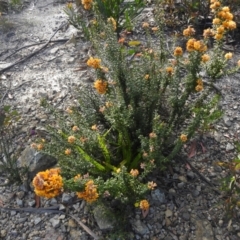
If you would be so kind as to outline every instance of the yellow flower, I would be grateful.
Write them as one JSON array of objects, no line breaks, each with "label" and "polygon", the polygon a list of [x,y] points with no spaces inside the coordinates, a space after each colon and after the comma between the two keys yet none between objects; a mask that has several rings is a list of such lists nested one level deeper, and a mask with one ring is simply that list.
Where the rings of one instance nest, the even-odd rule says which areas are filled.
[{"label": "yellow flower", "polygon": [[121,169],[119,168],[115,171],[118,173],[120,173]]},{"label": "yellow flower", "polygon": [[160,29],[157,27],[152,27],[152,31],[158,31]]},{"label": "yellow flower", "polygon": [[71,2],[69,4],[68,2],[66,7],[71,10],[72,8],[73,10],[73,6]]},{"label": "yellow flower", "polygon": [[227,12],[226,11],[225,16],[224,18],[227,20],[232,20],[233,18],[233,14],[229,12]]},{"label": "yellow flower", "polygon": [[210,7],[213,11],[214,10],[220,7],[221,5],[221,3],[217,1],[213,3],[210,5]]},{"label": "yellow flower", "polygon": [[43,149],[44,147],[45,146],[41,143],[37,145],[37,150],[39,151]]},{"label": "yellow flower", "polygon": [[173,71],[173,67],[168,67],[167,66],[166,71],[169,75],[172,75],[174,70]]},{"label": "yellow flower", "polygon": [[222,6],[222,11],[226,12],[230,12],[230,11],[229,7],[225,6],[223,8]]},{"label": "yellow flower", "polygon": [[113,17],[111,17],[107,19],[108,23],[111,23],[113,27],[113,28],[115,31],[117,27],[116,22]]},{"label": "yellow flower", "polygon": [[144,210],[144,211],[148,210],[150,206],[148,201],[146,200],[141,200],[139,204],[140,209]]},{"label": "yellow flower", "polygon": [[77,192],[77,194],[78,198],[82,198],[83,199],[89,203],[91,203],[97,200],[99,196],[98,192],[97,191],[97,185],[94,185],[94,181],[93,180],[89,180],[85,185],[85,191],[81,192]]},{"label": "yellow flower", "polygon": [[105,104],[108,109],[110,107],[114,105],[110,102],[106,102]]},{"label": "yellow flower", "polygon": [[157,137],[156,133],[152,132],[149,134],[150,139],[151,138],[156,138]]},{"label": "yellow flower", "polygon": [[222,22],[221,21],[219,18],[214,18],[212,22],[213,24],[218,25]]},{"label": "yellow flower", "polygon": [[191,39],[189,39],[186,45],[187,51],[191,52],[195,50],[194,47],[194,43],[197,41],[193,38]]},{"label": "yellow flower", "polygon": [[149,28],[149,23],[145,22],[143,22],[142,27],[143,28]]},{"label": "yellow flower", "polygon": [[84,7],[84,9],[88,10],[91,9],[92,4],[92,0],[83,0],[81,1]]},{"label": "yellow flower", "polygon": [[139,171],[136,169],[132,169],[130,172],[130,173],[133,177],[137,177],[139,175]]},{"label": "yellow flower", "polygon": [[72,151],[70,150],[72,149],[66,149],[65,152],[66,155],[70,155]]},{"label": "yellow flower", "polygon": [[203,54],[201,58],[202,58],[202,62],[206,63],[206,62],[210,60],[210,56],[207,54]]},{"label": "yellow flower", "polygon": [[217,40],[221,40],[223,38],[223,34],[217,34],[213,37]]},{"label": "yellow flower", "polygon": [[36,195],[48,198],[52,198],[57,196],[58,195],[62,192],[63,182],[62,177],[58,174],[60,173],[60,169],[51,169],[43,172],[39,172],[34,178],[32,183],[34,188],[34,193],[35,191]]},{"label": "yellow flower", "polygon": [[107,81],[104,81],[100,79],[99,79],[95,81],[94,84],[94,88],[96,89],[99,94],[105,94],[107,90],[108,85]]},{"label": "yellow flower", "polygon": [[148,188],[152,190],[158,185],[152,181],[153,182],[148,182]]},{"label": "yellow flower", "polygon": [[207,46],[201,41],[195,41],[193,47],[194,45],[194,48],[196,51],[203,52],[207,50]]},{"label": "yellow flower", "polygon": [[147,80],[150,78],[149,74],[146,74],[144,78]]},{"label": "yellow flower", "polygon": [[197,81],[196,81],[198,85],[204,86],[203,85],[203,83],[202,79],[197,79]]},{"label": "yellow flower", "polygon": [[92,126],[91,129],[95,131],[99,129],[98,128],[96,124]]},{"label": "yellow flower", "polygon": [[73,112],[73,110],[69,107],[67,107],[66,112],[70,114],[74,113]]},{"label": "yellow flower", "polygon": [[203,33],[204,38],[208,38],[214,35],[214,33],[212,29],[208,28],[209,29],[205,29]]},{"label": "yellow flower", "polygon": [[183,35],[188,37],[194,35],[195,33],[195,32],[194,28],[193,28],[189,26],[188,27],[188,28],[183,31]]},{"label": "yellow flower", "polygon": [[73,143],[75,142],[76,138],[73,136],[69,136],[68,138],[68,142],[72,144]]},{"label": "yellow flower", "polygon": [[176,47],[174,51],[174,56],[182,56],[183,55],[183,51],[181,47]]},{"label": "yellow flower", "polygon": [[80,137],[80,141],[83,143],[85,143],[87,140],[88,139],[84,137]]},{"label": "yellow flower", "polygon": [[80,130],[79,129],[77,126],[73,126],[72,129],[75,133],[76,132]]},{"label": "yellow flower", "polygon": [[220,26],[216,29],[218,34],[223,34],[225,30],[224,26]]},{"label": "yellow flower", "polygon": [[229,52],[230,53],[226,53],[225,55],[225,59],[230,60],[232,58],[233,54]]},{"label": "yellow flower", "polygon": [[98,69],[102,66],[100,66],[101,60],[97,58],[90,57],[87,62],[87,65],[96,69]]},{"label": "yellow flower", "polygon": [[186,142],[187,140],[187,135],[183,134],[181,134],[180,139],[182,142]]},{"label": "yellow flower", "polygon": [[196,91],[199,92],[203,90],[203,85],[197,85],[195,88]]},{"label": "yellow flower", "polygon": [[231,20],[227,22],[227,27],[229,30],[233,30],[236,29],[236,22],[235,22]]},{"label": "yellow flower", "polygon": [[226,13],[225,11],[219,11],[217,14],[217,16],[221,18],[221,19],[225,19]]},{"label": "yellow flower", "polygon": [[82,179],[81,175],[79,174],[77,174],[74,178],[74,180],[75,182]]}]

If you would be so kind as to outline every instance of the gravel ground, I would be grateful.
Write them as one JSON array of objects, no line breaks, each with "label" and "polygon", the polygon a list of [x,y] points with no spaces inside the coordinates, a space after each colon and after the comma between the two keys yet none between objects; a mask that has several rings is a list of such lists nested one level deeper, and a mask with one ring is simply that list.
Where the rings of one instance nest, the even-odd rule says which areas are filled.
[{"label": "gravel ground", "polygon": [[[131,223],[129,235],[122,238],[122,239],[181,240],[204,240],[234,240],[240,239],[240,227],[238,222],[240,215],[240,210],[236,209],[234,218],[230,219],[226,216],[224,195],[219,191],[220,179],[228,174],[226,170],[215,163],[219,161],[228,162],[236,156],[235,142],[240,138],[240,85],[239,80],[240,76],[238,72],[234,77],[221,79],[218,85],[223,95],[221,106],[225,112],[222,120],[215,124],[212,131],[194,139],[184,147],[181,156],[177,157],[164,175],[154,175],[152,180],[156,182],[158,187],[148,198],[151,205],[149,215],[143,219],[140,211],[136,209],[129,217]],[[56,33],[53,39],[60,41],[50,44],[30,59],[7,70],[1,77],[1,81],[4,92],[1,103],[9,103],[22,114],[23,118],[16,141],[21,149],[30,143],[29,133],[31,129],[36,128],[41,132],[48,121],[48,117],[39,106],[40,99],[45,97],[58,108],[65,109],[69,103],[76,100],[75,90],[84,83],[89,83],[93,80],[87,71],[78,67],[88,58],[89,44],[82,39],[80,33],[70,26],[66,25]],[[56,240],[94,239],[93,232],[100,239],[107,239],[106,231],[101,230],[92,209],[82,201],[77,201],[72,193],[66,193],[55,199],[48,200],[42,199],[40,209],[35,209],[36,201],[34,194],[23,186],[13,186],[0,186],[0,239],[33,240],[47,239]],[[25,45],[38,43],[44,40],[48,41],[51,36],[66,20],[62,9],[64,5],[60,3],[50,4],[51,0],[47,0],[43,3],[39,1],[32,2],[23,12],[9,14],[6,18],[10,27],[6,28],[0,25],[0,39],[1,43],[0,62],[0,69],[8,66],[12,63],[22,59],[22,57],[35,51],[43,45],[36,45],[30,48],[26,48],[7,58],[15,50]],[[140,20],[151,19],[152,7],[148,7]],[[196,142],[196,153],[194,157],[188,158],[191,147]],[[4,173],[0,174],[0,185],[5,182]],[[83,228],[83,224],[89,228],[91,232]],[[77,37],[79,41],[74,41],[73,34]],[[121,239],[113,237],[108,239]],[[236,56],[240,56],[236,51]]]}]

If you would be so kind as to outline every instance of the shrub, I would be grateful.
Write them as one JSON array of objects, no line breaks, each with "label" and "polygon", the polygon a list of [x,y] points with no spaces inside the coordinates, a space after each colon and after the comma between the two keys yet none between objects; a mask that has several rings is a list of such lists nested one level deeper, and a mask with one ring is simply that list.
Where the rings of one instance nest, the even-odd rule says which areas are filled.
[{"label": "shrub", "polygon": [[[146,43],[129,41],[123,38],[119,39],[115,26],[115,20],[111,18],[105,19],[96,12],[95,21],[90,24],[88,30],[88,35],[97,56],[91,56],[87,62],[89,69],[95,76],[95,81],[92,86],[86,85],[79,89],[79,103],[66,109],[66,114],[58,113],[46,100],[42,100],[42,105],[48,107],[58,123],[48,127],[51,139],[40,143],[42,150],[56,157],[63,177],[64,188],[77,192],[77,196],[91,203],[97,200],[118,200],[121,206],[132,205],[140,206],[143,212],[148,211],[149,205],[146,199],[146,192],[157,187],[155,183],[149,180],[148,176],[155,169],[165,169],[166,165],[178,154],[184,144],[196,134],[197,130],[205,129],[213,122],[222,116],[218,105],[219,97],[213,85],[218,79],[226,74],[230,74],[239,69],[239,65],[231,69],[229,63],[232,56],[230,53],[225,54],[221,49],[225,34],[236,26],[232,20],[221,17],[213,29],[204,30],[204,39],[197,39],[193,37],[195,30],[189,26],[183,33],[187,41],[185,53],[181,47],[177,46],[173,49],[168,49],[161,21],[155,30],[149,29],[147,23],[143,26],[146,32],[147,39]],[[207,45],[210,37],[215,37],[214,49],[208,49]],[[214,9],[214,13],[217,17],[221,11],[228,11],[220,6]],[[160,41],[157,43],[150,40],[152,35]],[[43,184],[45,180],[42,176],[40,183]],[[223,26],[223,31],[218,30]]]}]

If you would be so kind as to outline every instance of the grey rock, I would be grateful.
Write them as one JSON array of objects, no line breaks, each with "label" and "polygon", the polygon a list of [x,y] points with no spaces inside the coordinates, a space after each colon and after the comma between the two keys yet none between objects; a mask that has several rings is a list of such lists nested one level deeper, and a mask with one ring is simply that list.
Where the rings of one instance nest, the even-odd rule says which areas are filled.
[{"label": "grey rock", "polygon": [[159,203],[162,204],[166,202],[166,200],[164,192],[163,192],[159,189],[157,189],[151,192],[151,196],[153,200],[155,203]]},{"label": "grey rock", "polygon": [[101,204],[98,204],[93,210],[94,217],[97,223],[98,227],[102,230],[109,230],[113,229],[116,222],[116,219],[114,213],[109,209],[105,206]]},{"label": "grey rock", "polygon": [[180,189],[184,187],[185,185],[185,183],[183,182],[181,182],[177,184],[178,188],[180,188]]},{"label": "grey rock", "polygon": [[188,171],[187,173],[187,177],[191,178],[189,179],[194,179],[195,178],[195,174],[191,171]]},{"label": "grey rock", "polygon": [[57,160],[53,157],[42,153],[37,151],[34,149],[30,147],[27,147],[21,154],[21,155],[17,161],[17,164],[18,168],[22,169],[27,167],[30,179],[31,179],[40,171],[42,171],[52,167],[56,164]]},{"label": "grey rock", "polygon": [[226,150],[226,151],[230,151],[234,149],[234,147],[231,143],[227,143]]},{"label": "grey rock", "polygon": [[80,235],[82,235],[81,232],[81,231],[75,229],[71,229],[70,231],[70,235],[72,240],[78,240],[82,239],[82,236]]},{"label": "grey rock", "polygon": [[190,214],[188,212],[184,212],[182,215],[182,218],[187,221],[190,219]]},{"label": "grey rock", "polygon": [[54,228],[58,228],[60,226],[60,222],[61,222],[58,218],[54,217],[49,220],[52,225]]},{"label": "grey rock", "polygon": [[73,198],[70,193],[63,193],[62,198],[62,203],[67,203],[71,202],[71,201]]},{"label": "grey rock", "polygon": [[133,229],[137,234],[144,235],[148,233],[149,231],[149,230],[146,224],[144,223],[139,219],[135,219],[131,221],[131,224]]},{"label": "grey rock", "polygon": [[42,218],[40,217],[36,217],[34,220],[34,224],[36,225],[42,221]]},{"label": "grey rock", "polygon": [[1,238],[3,238],[7,235],[7,231],[4,229],[2,230],[1,230],[0,234]]},{"label": "grey rock", "polygon": [[29,200],[28,202],[28,206],[32,207],[36,204],[35,200]]},{"label": "grey rock", "polygon": [[23,200],[18,198],[16,200],[17,204],[19,207],[23,207]]}]

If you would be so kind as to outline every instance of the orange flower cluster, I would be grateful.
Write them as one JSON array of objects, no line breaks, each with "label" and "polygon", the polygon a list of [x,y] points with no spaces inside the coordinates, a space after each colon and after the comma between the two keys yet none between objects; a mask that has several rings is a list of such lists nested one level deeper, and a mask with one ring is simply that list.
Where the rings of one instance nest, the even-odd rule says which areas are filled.
[{"label": "orange flower cluster", "polygon": [[183,35],[187,37],[191,36],[195,34],[195,29],[189,26],[188,27],[188,28],[183,31]]},{"label": "orange flower cluster", "polygon": [[139,205],[140,209],[144,210],[145,211],[149,209],[150,205],[148,201],[147,200],[143,200],[139,202],[141,203]]},{"label": "orange flower cluster", "polygon": [[201,58],[202,58],[202,62],[205,63],[209,61],[210,60],[210,56],[206,54],[203,54]]},{"label": "orange flower cluster", "polygon": [[196,91],[199,92],[203,90],[203,83],[202,79],[197,79],[197,84],[195,88]]},{"label": "orange flower cluster", "polygon": [[84,9],[89,10],[91,9],[92,5],[92,0],[83,0],[80,2],[82,2]]},{"label": "orange flower cluster", "polygon": [[100,66],[101,60],[97,58],[90,57],[88,61],[87,60],[87,65],[96,69],[97,69],[101,68],[101,64]]},{"label": "orange flower cluster", "polygon": [[94,87],[97,91],[99,94],[105,94],[107,91],[108,84],[107,81],[104,81],[100,79],[96,80],[94,83]]},{"label": "orange flower cluster", "polygon": [[181,47],[176,47],[174,51],[174,56],[182,56],[183,55],[183,51]]},{"label": "orange flower cluster", "polygon": [[96,201],[98,199],[99,195],[97,192],[97,186],[95,185],[94,184],[93,180],[89,180],[86,184],[85,187],[85,191],[81,192],[77,192],[77,194],[78,198],[82,198],[83,199],[89,203]]},{"label": "orange flower cluster", "polygon": [[57,196],[58,195],[62,192],[63,185],[63,181],[61,176],[59,175],[60,171],[59,167],[58,169],[53,169],[47,170],[44,172],[40,172],[34,177],[33,181],[34,191],[36,194],[36,195],[48,198],[52,198]]},{"label": "orange flower cluster", "polygon": [[207,51],[207,46],[201,41],[199,40],[198,42],[196,39],[192,38],[188,40],[187,45],[187,51],[191,52],[194,51],[203,52]]},{"label": "orange flower cluster", "polygon": [[210,7],[215,14],[216,17],[213,20],[213,25],[215,25],[215,36],[214,36],[216,40],[220,40],[222,39],[225,32],[229,30],[233,30],[236,29],[236,23],[237,22],[233,21],[233,15],[230,11],[229,7],[225,6],[221,7],[221,3],[219,1],[215,0],[211,0],[211,4]]}]

